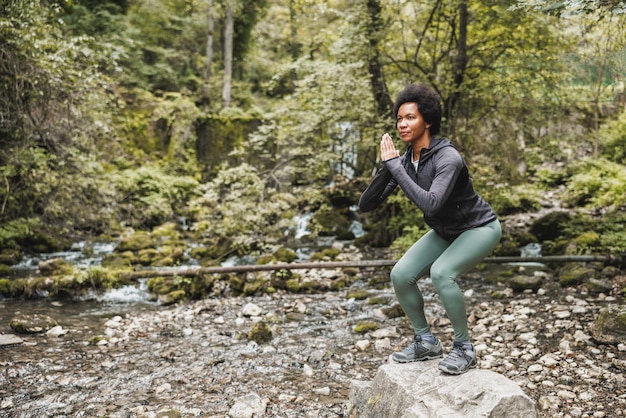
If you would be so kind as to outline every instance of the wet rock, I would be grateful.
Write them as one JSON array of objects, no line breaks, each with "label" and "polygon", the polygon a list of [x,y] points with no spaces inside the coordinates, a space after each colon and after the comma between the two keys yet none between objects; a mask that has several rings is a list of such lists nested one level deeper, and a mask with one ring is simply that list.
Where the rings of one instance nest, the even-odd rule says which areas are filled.
[{"label": "wet rock", "polygon": [[588,267],[575,263],[571,263],[566,265],[559,271],[559,284],[564,287],[578,285],[583,283],[595,276],[596,272],[593,268]]},{"label": "wet rock", "polygon": [[362,418],[387,417],[401,417],[412,418],[438,416],[479,417],[493,417],[500,416],[526,418],[537,417],[536,403],[523,392],[517,384],[500,374],[484,370],[471,370],[463,375],[453,376],[443,374],[438,370],[436,361],[419,362],[408,364],[396,364],[391,361],[379,368],[372,382],[353,380],[350,389],[350,416]]},{"label": "wet rock", "polygon": [[0,337],[0,348],[14,346],[23,344],[23,340],[19,337],[13,334],[1,334]]},{"label": "wet rock", "polygon": [[67,333],[68,331],[57,325],[53,327],[46,332],[46,335],[50,337],[58,337],[63,335]]},{"label": "wet rock", "polygon": [[41,274],[45,276],[59,275],[63,275],[72,274],[73,270],[72,266],[68,262],[61,258],[53,258],[55,259],[46,260],[39,262],[38,267]]},{"label": "wet rock", "polygon": [[613,284],[610,280],[606,279],[596,279],[592,278],[585,284],[589,292],[595,294],[603,293],[608,294],[613,290]]},{"label": "wet rock", "polygon": [[20,334],[28,334],[45,332],[58,325],[57,321],[46,315],[34,314],[30,315],[21,315],[14,318],[10,321],[10,327],[16,332]]},{"label": "wet rock", "polygon": [[256,393],[252,393],[236,399],[234,404],[229,411],[229,416],[232,418],[244,418],[261,417],[265,415],[265,411],[268,403],[268,399],[263,399]]},{"label": "wet rock", "polygon": [[543,280],[541,276],[534,276],[532,277],[519,275],[510,279],[508,284],[513,290],[518,291],[531,290],[535,292],[542,286]]},{"label": "wet rock", "polygon": [[601,309],[591,328],[593,338],[600,343],[611,344],[622,344],[626,343],[626,306],[610,306]]}]

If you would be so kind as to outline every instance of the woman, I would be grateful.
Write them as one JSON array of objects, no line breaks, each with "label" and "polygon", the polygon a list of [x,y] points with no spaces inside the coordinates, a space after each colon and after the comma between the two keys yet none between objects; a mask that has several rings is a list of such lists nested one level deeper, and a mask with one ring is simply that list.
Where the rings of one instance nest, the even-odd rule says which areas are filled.
[{"label": "woman", "polygon": [[418,240],[395,265],[390,274],[395,293],[415,332],[414,340],[405,350],[391,354],[393,360],[402,363],[443,357],[440,341],[432,333],[425,316],[423,297],[417,285],[418,279],[429,275],[454,329],[454,341],[451,351],[439,364],[439,370],[452,374],[461,374],[476,366],[476,352],[470,341],[464,297],[456,281],[457,276],[471,269],[493,251],[501,237],[501,226],[492,207],[475,192],[464,160],[448,140],[435,136],[439,133],[441,118],[441,101],[439,96],[425,84],[411,84],[398,95],[393,110],[399,135],[406,146],[406,152],[401,156],[388,133],[383,134],[380,144],[382,166],[360,198],[359,209],[363,212],[373,211],[399,186],[413,203],[423,212],[425,221],[432,229]]}]

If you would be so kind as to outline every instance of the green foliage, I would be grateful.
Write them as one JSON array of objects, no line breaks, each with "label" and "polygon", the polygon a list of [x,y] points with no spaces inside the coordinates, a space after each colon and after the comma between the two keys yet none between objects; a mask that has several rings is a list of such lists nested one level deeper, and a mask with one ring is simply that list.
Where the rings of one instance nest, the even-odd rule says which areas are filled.
[{"label": "green foliage", "polygon": [[292,210],[297,200],[293,194],[276,192],[267,188],[265,182],[254,167],[244,163],[238,166],[221,170],[214,179],[198,188],[200,195],[189,202],[189,211],[193,223],[191,228],[205,239],[220,237],[230,240],[233,248],[242,248],[255,249],[263,247],[269,249],[284,236],[284,232],[290,226]]},{"label": "green foliage", "polygon": [[566,190],[563,198],[565,203],[572,207],[580,207],[595,208],[610,207],[614,210],[618,208],[626,202],[626,166],[601,159],[584,159],[570,166],[568,170],[571,174],[571,178],[567,181]]},{"label": "green foliage", "polygon": [[186,176],[179,176],[166,174],[156,167],[145,166],[135,169],[130,169],[113,173],[110,178],[118,193],[122,197],[118,205],[124,220],[130,225],[138,227],[150,228],[161,224],[185,213],[185,208],[181,207],[180,203],[189,200],[196,190],[198,183],[194,178]]},{"label": "green foliage", "polygon": [[602,156],[608,160],[619,164],[626,165],[626,111],[622,111],[617,119],[608,122],[600,129]]},{"label": "green foliage", "polygon": [[502,185],[493,188],[483,193],[483,197],[490,203],[499,216],[504,216],[517,213],[534,212],[541,208],[541,204],[539,200],[539,192],[534,185],[525,184],[516,186]]}]

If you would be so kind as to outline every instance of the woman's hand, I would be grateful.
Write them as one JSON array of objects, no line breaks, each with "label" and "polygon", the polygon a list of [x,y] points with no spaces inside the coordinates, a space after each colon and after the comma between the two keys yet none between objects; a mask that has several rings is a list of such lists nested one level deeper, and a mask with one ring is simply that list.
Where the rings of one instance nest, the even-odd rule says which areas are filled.
[{"label": "woman's hand", "polygon": [[400,155],[393,142],[391,136],[386,132],[382,137],[380,145],[381,155],[381,160],[386,161],[399,156]]}]

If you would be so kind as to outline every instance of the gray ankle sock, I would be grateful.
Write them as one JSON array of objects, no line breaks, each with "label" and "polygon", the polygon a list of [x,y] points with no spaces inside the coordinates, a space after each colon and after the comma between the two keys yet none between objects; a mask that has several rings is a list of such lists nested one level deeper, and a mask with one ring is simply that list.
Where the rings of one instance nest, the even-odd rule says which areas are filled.
[{"label": "gray ankle sock", "polygon": [[423,341],[431,343],[435,343],[436,339],[436,337],[432,334],[433,333],[429,331],[425,333],[420,335],[419,335]]}]

